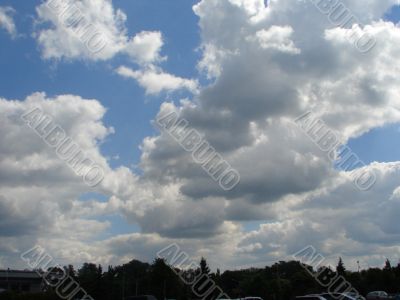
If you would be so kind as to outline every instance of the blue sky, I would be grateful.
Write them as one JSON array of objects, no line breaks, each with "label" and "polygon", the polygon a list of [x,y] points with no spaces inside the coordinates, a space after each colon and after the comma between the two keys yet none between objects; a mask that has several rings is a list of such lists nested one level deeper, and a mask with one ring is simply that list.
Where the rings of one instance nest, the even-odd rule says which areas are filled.
[{"label": "blue sky", "polygon": [[[162,33],[160,56],[145,64],[121,51],[104,60],[75,57],[47,60],[36,34],[51,27],[50,23],[38,24],[36,9],[44,2],[0,0],[0,8],[9,6],[16,10],[12,14],[18,33],[13,39],[0,24],[0,98],[21,101],[35,92],[45,92],[49,98],[64,94],[77,95],[85,99],[95,99],[108,110],[99,124],[116,129],[94,148],[100,152],[98,158],[108,158],[106,167],[111,169],[107,183],[95,190],[82,189],[73,179],[51,186],[58,178],[51,168],[45,173],[29,173],[24,169],[0,171],[0,178],[6,178],[4,191],[0,183],[0,207],[10,214],[17,210],[8,204],[15,195],[24,199],[17,188],[28,189],[26,198],[58,193],[64,197],[54,208],[52,199],[39,207],[45,221],[67,227],[78,222],[82,227],[70,241],[71,245],[85,247],[99,241],[107,245],[109,254],[93,249],[96,255],[147,258],[156,247],[178,239],[197,255],[211,253],[216,249],[232,249],[232,261],[219,262],[232,267],[235,257],[238,263],[275,259],[293,250],[293,235],[302,243],[323,244],[322,236],[333,237],[327,244],[342,247],[350,258],[359,247],[372,245],[365,259],[378,253],[376,241],[369,240],[364,228],[375,228],[380,243],[390,246],[397,243],[400,235],[385,232],[388,218],[383,210],[378,221],[370,223],[375,210],[364,211],[365,205],[357,199],[396,198],[398,173],[378,163],[379,186],[367,196],[358,194],[356,189],[326,164],[328,158],[317,153],[314,144],[301,135],[293,137],[284,120],[301,114],[306,106],[294,91],[309,92],[305,87],[312,82],[316,93],[334,82],[338,87],[320,93],[328,96],[321,105],[343,124],[335,128],[347,129],[348,146],[366,163],[400,162],[400,127],[394,79],[388,80],[387,91],[377,94],[378,99],[369,107],[362,99],[350,98],[346,91],[366,80],[380,82],[381,70],[388,79],[395,72],[386,65],[388,56],[393,66],[398,58],[379,54],[392,47],[396,51],[396,40],[380,39],[385,34],[396,36],[398,28],[394,24],[400,20],[400,7],[391,5],[392,0],[385,0],[385,8],[393,6],[383,15],[379,5],[364,7],[362,0],[355,0],[348,5],[379,30],[377,50],[362,56],[343,41],[340,31],[333,32],[331,40],[322,42],[324,30],[332,29],[325,16],[296,1],[292,9],[272,10],[271,15],[264,14],[267,9],[261,0],[244,1],[180,0],[97,0],[125,13],[127,18],[119,34],[131,39],[143,31]],[[178,110],[241,172],[241,185],[230,193],[222,193],[210,178],[175,148],[151,123],[159,111]],[[183,88],[148,94],[138,79],[127,78],[116,71],[121,65],[134,70],[155,71],[182,79],[198,81],[199,93]],[[358,226],[353,226],[354,215],[343,221],[342,236],[331,231],[339,224],[323,224],[335,214],[342,216],[342,209],[353,210],[365,217]],[[27,227],[37,227],[38,233],[31,239],[51,241],[53,235],[42,230],[39,221],[33,224],[25,221],[38,213],[34,211],[27,216],[15,213]],[[19,182],[6,185],[25,172],[31,177],[42,176],[40,189],[23,178]],[[6,134],[0,130],[0,139],[19,145],[26,133]],[[133,240],[148,246],[132,254],[128,250]],[[342,203],[332,204],[335,198],[356,200],[347,207]],[[207,68],[199,69],[198,64],[203,61],[209,67],[220,68],[217,75]],[[0,269],[9,255],[0,248]],[[314,20],[312,26],[302,20],[305,11]],[[374,23],[382,17],[387,21],[384,30]],[[304,36],[311,48],[298,49]],[[10,150],[6,149],[4,164],[7,168]],[[142,150],[138,148],[146,138],[150,142]],[[349,62],[364,72],[355,73]],[[4,124],[12,123],[5,112]],[[10,100],[1,104],[11,110]],[[356,127],[368,132],[359,136]],[[49,159],[45,167],[58,164]],[[114,243],[121,243],[121,248],[113,249]],[[22,160],[9,165],[20,167]],[[93,231],[93,236],[85,232],[86,227]],[[84,216],[88,207],[94,212]],[[73,112],[74,107],[65,107],[66,111]],[[64,190],[64,184],[75,188]],[[320,189],[326,189],[326,195],[320,194]],[[275,250],[278,244],[286,250]],[[217,264],[223,254],[214,258]],[[351,85],[347,76],[355,78]],[[63,216],[55,221],[52,215]],[[31,159],[29,149],[24,155]],[[0,166],[3,158],[0,146]],[[95,123],[88,115],[89,124]],[[131,171],[120,171],[127,166]],[[99,15],[100,25],[104,16]],[[89,104],[77,101],[85,107]],[[199,3],[194,13],[193,6]],[[152,149],[151,142],[158,146]]]}]

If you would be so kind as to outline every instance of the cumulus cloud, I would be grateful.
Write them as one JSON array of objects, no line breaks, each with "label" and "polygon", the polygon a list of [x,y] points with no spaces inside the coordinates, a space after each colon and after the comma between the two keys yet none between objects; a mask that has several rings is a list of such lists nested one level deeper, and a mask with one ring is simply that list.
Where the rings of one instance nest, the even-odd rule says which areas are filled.
[{"label": "cumulus cloud", "polygon": [[[345,143],[366,133],[374,128],[400,122],[399,62],[396,57],[400,43],[400,28],[393,23],[381,20],[382,14],[395,4],[395,0],[342,1],[358,15],[361,23],[343,28],[333,28],[328,18],[308,1],[272,0],[267,3],[261,0],[202,0],[193,7],[199,19],[202,55],[198,66],[212,81],[207,87],[198,87],[197,81],[180,78],[164,72],[157,64],[165,58],[160,53],[162,42],[161,33],[143,32],[129,39],[123,26],[126,15],[112,7],[111,1],[99,0],[99,8],[88,1],[80,1],[81,8],[88,12],[92,21],[104,29],[111,46],[91,57],[78,41],[43,4],[38,9],[39,18],[51,22],[51,29],[38,30],[38,39],[43,48],[45,57],[87,58],[97,60],[109,59],[118,53],[127,53],[139,67],[135,69],[125,66],[116,69],[120,75],[137,80],[150,95],[184,88],[195,93],[192,100],[161,104],[159,115],[175,111],[203,136],[241,174],[241,182],[233,191],[223,191],[179,145],[165,133],[145,138],[141,146],[140,176],[125,167],[111,168],[99,149],[99,142],[113,131],[101,122],[106,109],[97,101],[84,99],[78,96],[65,95],[49,99],[43,94],[33,94],[24,101],[1,100],[0,155],[0,205],[7,214],[30,226],[19,226],[10,238],[3,229],[13,223],[5,218],[0,225],[0,242],[6,241],[8,246],[0,249],[5,256],[14,253],[28,242],[21,243],[14,237],[30,233],[31,241],[39,240],[61,255],[78,259],[95,259],[99,262],[125,261],[134,257],[150,260],[158,250],[174,240],[195,257],[210,255],[215,266],[232,267],[240,265],[262,263],[291,258],[291,254],[310,244],[317,248],[333,262],[339,256],[374,262],[381,257],[400,258],[398,243],[400,234],[395,215],[399,205],[399,162],[371,164],[363,167],[377,174],[377,180],[372,189],[362,192],[357,190],[347,172],[335,169],[326,153],[320,150],[294,123],[294,119],[310,110],[337,134],[338,139]],[[58,121],[106,171],[105,179],[95,190],[107,196],[107,201],[82,201],[78,198],[89,189],[34,134],[19,124],[18,114],[35,104],[56,117]],[[95,218],[116,213],[128,221],[139,225],[142,232],[120,235],[91,243],[86,241],[109,228],[110,224]],[[366,32],[375,38],[376,44],[369,52],[360,53],[348,36]],[[20,210],[31,196],[42,213]],[[262,223],[258,228],[246,232],[239,222],[256,220]],[[90,234],[78,229],[70,238],[66,233],[74,224],[89,228]],[[34,216],[42,218],[49,229],[43,230]],[[68,45],[54,39],[59,34],[65,34]]]},{"label": "cumulus cloud", "polygon": [[269,49],[269,48],[278,50],[278,51],[296,54],[300,53],[299,49],[295,47],[294,43],[289,39],[293,32],[292,28],[287,26],[283,27],[276,26],[272,26],[267,30],[263,29],[256,32],[254,39],[259,42],[261,48],[265,49]]},{"label": "cumulus cloud", "polygon": [[[342,141],[359,136],[373,128],[399,121],[397,97],[399,90],[393,77],[396,61],[391,61],[391,66],[387,65],[387,59],[397,48],[397,44],[390,42],[396,39],[399,29],[390,22],[373,22],[365,27],[377,40],[376,48],[364,55],[360,54],[351,42],[339,42],[327,28],[328,20],[318,22],[312,31],[319,29],[320,33],[302,31],[296,26],[302,16],[309,8],[309,4],[301,2],[289,6],[285,1],[279,3],[271,2],[267,13],[256,22],[251,18],[256,11],[237,1],[218,2],[209,0],[198,3],[194,10],[199,17],[203,36],[204,49],[228,49],[232,55],[227,59],[222,55],[218,64],[222,71],[213,85],[201,90],[195,102],[183,104],[175,109],[195,128],[204,134],[206,139],[231,162],[241,174],[241,182],[234,192],[224,193],[207,178],[191,160],[190,156],[181,151],[174,151],[167,137],[162,135],[152,141],[155,147],[144,150],[142,166],[156,178],[161,178],[163,172],[185,182],[181,190],[184,194],[197,198],[220,195],[230,198],[244,197],[253,202],[276,201],[287,195],[306,192],[316,188],[337,174],[327,156],[316,148],[309,140],[292,126],[291,120],[311,109],[334,130]],[[315,8],[311,15],[321,19],[320,12]],[[381,32],[390,31],[390,39],[385,38]],[[228,18],[228,11],[234,13],[235,18]],[[276,25],[278,19],[286,25]],[[242,29],[225,31],[229,27]],[[359,30],[358,26],[345,30]],[[204,55],[209,56],[209,50]]]},{"label": "cumulus cloud", "polygon": [[[155,256],[159,246],[165,247],[171,239],[188,239],[199,238],[198,243],[204,238],[212,239],[217,236],[221,237],[236,225],[223,221],[224,203],[210,199],[201,209],[191,199],[181,196],[177,185],[171,184],[161,185],[155,182],[141,179],[126,167],[111,169],[107,160],[101,153],[100,146],[107,136],[113,133],[113,128],[106,128],[102,122],[106,109],[95,99],[86,99],[72,95],[62,95],[50,98],[43,93],[34,93],[22,101],[0,99],[0,135],[3,141],[0,147],[0,205],[1,209],[0,242],[9,246],[0,248],[0,257],[7,257],[7,263],[25,268],[18,255],[39,243],[52,255],[60,259],[58,263],[80,263],[87,259],[102,263],[119,263],[133,255],[150,260]],[[89,187],[69,167],[65,160],[60,158],[56,153],[20,116],[37,108],[52,118],[52,123],[60,126],[66,133],[89,157],[103,168],[105,176],[103,181],[96,187]],[[151,247],[145,243],[142,249],[134,248],[123,257],[117,255],[123,250],[115,248],[116,237],[110,240],[99,239],[112,225],[106,218],[118,215],[126,221],[139,224],[143,233],[135,233],[139,240],[146,240],[150,237],[164,242]],[[107,200],[99,201],[95,196],[89,201],[80,198],[87,193],[98,193],[106,196]],[[38,120],[41,130],[49,133],[51,126],[40,126],[46,119]]]},{"label": "cumulus cloud", "polygon": [[158,62],[163,60],[167,58],[161,56],[160,52],[163,45],[163,41],[161,32],[157,32],[143,31],[132,37],[126,46],[125,51],[131,57],[140,64],[144,64]]},{"label": "cumulus cloud", "polygon": [[1,27],[8,32],[11,36],[11,37],[15,37],[17,33],[16,27],[14,22],[13,15],[16,11],[11,7],[6,6],[8,7],[0,7],[0,27]]},{"label": "cumulus cloud", "polygon": [[[347,267],[357,269],[355,262],[359,260],[365,266],[369,265],[374,266],[382,263],[382,258],[386,256],[396,260],[400,256],[399,249],[396,245],[398,238],[398,227],[395,220],[393,211],[398,204],[398,199],[392,191],[398,187],[399,163],[375,163],[367,168],[373,169],[378,178],[376,185],[372,190],[362,193],[355,189],[351,181],[342,174],[331,183],[320,189],[306,194],[300,197],[288,197],[276,204],[270,209],[276,213],[275,220],[261,225],[256,229],[243,235],[237,251],[251,253],[247,258],[248,263],[284,259],[293,259],[295,253],[311,244],[326,258],[325,264],[336,265],[338,256],[344,257]],[[256,247],[250,247],[257,244],[261,244]]]},{"label": "cumulus cloud", "polygon": [[[397,165],[376,164],[369,167],[379,174],[378,182],[372,191],[363,193],[356,189],[346,173],[335,169],[326,153],[321,151],[293,124],[293,120],[310,109],[330,127],[342,142],[358,137],[375,128],[400,121],[398,80],[395,75],[399,67],[394,55],[398,47],[399,28],[391,22],[380,20],[383,15],[396,1],[377,2],[344,1],[348,8],[356,14],[361,23],[342,28],[333,28],[328,17],[307,1],[270,1],[267,7],[263,1],[227,1],[203,0],[194,6],[201,30],[203,56],[197,66],[215,81],[200,91],[193,101],[183,101],[178,105],[164,102],[158,114],[163,115],[172,110],[177,112],[204,136],[241,174],[241,182],[233,191],[224,192],[203,172],[201,168],[164,133],[144,141],[141,166],[146,177],[156,179],[161,183],[179,182],[182,194],[197,201],[199,206],[212,196],[225,201],[225,219],[238,220],[270,220],[255,232],[244,236],[237,249],[237,255],[245,253],[249,260],[263,257],[268,261],[273,258],[285,257],[310,243],[331,255],[357,256],[364,243],[367,250],[361,255],[366,259],[378,253],[393,251],[391,242],[398,240],[392,223],[386,224],[387,216],[380,218],[378,224],[370,219],[381,204],[389,199],[397,186],[390,178],[392,169]],[[362,54],[349,36],[361,36],[366,33],[377,41],[370,51]],[[388,245],[378,246],[365,235],[359,240],[354,228],[368,228],[375,232],[374,239]],[[310,203],[327,203],[333,198],[331,205],[320,210],[310,209]],[[362,198],[375,199],[374,205],[363,205],[357,201]],[[365,209],[367,216],[360,218],[359,226],[352,225]],[[354,212],[347,212],[355,206]]]},{"label": "cumulus cloud", "polygon": [[140,69],[136,71],[129,68],[125,66],[121,66],[115,71],[120,75],[127,78],[131,78],[137,80],[140,86],[144,88],[147,94],[151,95],[155,95],[163,92],[167,92],[179,90],[187,90],[195,94],[198,88],[198,83],[194,80],[187,79],[176,76],[168,73],[164,73],[163,71],[156,68],[152,68],[141,71]]},{"label": "cumulus cloud", "polygon": [[168,58],[160,53],[164,43],[162,33],[158,31],[142,31],[131,37],[128,36],[128,31],[125,24],[127,17],[121,9],[115,9],[111,0],[98,0],[94,1],[88,0],[81,1],[73,0],[64,1],[58,0],[48,0],[36,7],[37,15],[35,36],[40,47],[44,59],[55,59],[101,61],[109,60],[118,55],[125,55],[130,58],[131,62],[139,66],[138,70],[134,71],[125,66],[120,66],[116,72],[122,76],[135,79],[145,90],[146,94],[156,95],[164,91],[168,92],[185,89],[193,93],[197,91],[198,85],[197,81],[176,76],[163,71],[158,65]]},{"label": "cumulus cloud", "polygon": [[160,51],[163,45],[163,40],[160,32],[143,31],[132,37],[128,36],[125,24],[127,17],[122,10],[114,8],[111,0],[83,1],[70,0],[66,1],[55,1],[47,0],[36,8],[37,14],[37,23],[36,38],[42,50],[42,54],[45,59],[68,59],[107,60],[119,54],[126,54],[134,61],[140,64],[154,63],[163,59],[160,55]]},{"label": "cumulus cloud", "polygon": [[[15,266],[26,268],[19,258],[19,254],[31,248],[37,243],[42,244],[52,251],[61,245],[60,241],[69,248],[74,247],[75,241],[79,240],[82,247],[77,249],[85,249],[85,242],[103,232],[110,226],[109,222],[96,220],[92,214],[76,214],[74,209],[78,204],[83,205],[80,197],[86,193],[96,191],[101,192],[106,188],[100,185],[96,188],[91,188],[84,183],[82,179],[73,172],[66,162],[57,155],[55,149],[51,147],[31,128],[24,121],[21,116],[34,108],[38,108],[52,118],[52,124],[58,124],[88,157],[101,166],[105,171],[109,170],[108,162],[101,154],[99,145],[114,129],[103,126],[102,119],[107,110],[96,100],[84,99],[78,96],[68,95],[62,95],[52,98],[47,97],[44,93],[34,93],[22,101],[0,99],[0,121],[1,125],[0,134],[2,141],[0,148],[0,204],[1,208],[0,241],[9,245],[7,249],[0,250],[2,256],[8,257],[8,267]],[[66,263],[70,260],[75,263],[80,263],[73,256],[63,255],[58,256]],[[51,129],[51,124],[46,119],[42,119],[43,124],[49,124],[40,128],[45,132]],[[58,249],[57,255],[64,250]],[[110,180],[105,178],[104,184]],[[96,201],[96,205],[100,206],[100,202]],[[110,201],[109,208],[114,202]]]}]

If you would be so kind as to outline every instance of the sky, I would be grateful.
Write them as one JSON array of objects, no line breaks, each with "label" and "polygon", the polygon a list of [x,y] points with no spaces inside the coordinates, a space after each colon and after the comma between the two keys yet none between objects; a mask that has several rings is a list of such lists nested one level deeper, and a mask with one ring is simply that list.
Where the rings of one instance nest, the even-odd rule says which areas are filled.
[{"label": "sky", "polygon": [[[400,49],[400,8],[396,0],[341,0],[352,22],[338,24],[329,9],[316,6],[313,1],[273,0],[132,0],[70,0],[16,1],[0,0],[0,268],[27,268],[20,254],[39,244],[61,264],[71,263],[78,266],[87,261],[108,265],[116,265],[135,259],[151,262],[159,250],[175,242],[194,260],[206,257],[212,269],[236,269],[249,266],[264,266],[280,260],[291,260],[294,253],[311,244],[333,265],[341,256],[349,269],[356,269],[358,260],[362,267],[383,265],[386,257],[396,264],[400,258],[400,229],[397,216],[400,205],[400,88],[398,53]],[[156,120],[173,112],[203,138],[240,177],[237,185],[227,191],[164,129],[157,127]],[[104,172],[104,179],[91,187],[38,133],[32,124],[20,117],[35,109],[50,118]],[[339,167],[296,119],[310,111],[337,140],[348,147],[361,164],[348,169]],[[366,190],[359,187],[351,176],[355,170],[374,175],[375,180]],[[360,39],[363,35],[374,41],[372,49],[363,49]],[[89,24],[98,44],[88,42],[91,33],[83,34]]]}]

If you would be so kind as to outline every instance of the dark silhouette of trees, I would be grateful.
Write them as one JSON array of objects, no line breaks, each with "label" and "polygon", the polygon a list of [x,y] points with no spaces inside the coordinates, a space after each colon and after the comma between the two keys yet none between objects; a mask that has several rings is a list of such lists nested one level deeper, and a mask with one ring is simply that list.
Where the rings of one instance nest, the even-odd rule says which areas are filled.
[{"label": "dark silhouette of trees", "polygon": [[[70,265],[64,268],[66,273],[73,278],[96,300],[117,300],[136,295],[153,295],[159,300],[169,299],[186,300],[199,298],[193,293],[192,285],[185,285],[180,276],[186,276],[194,281],[201,278],[206,281],[205,277],[210,279],[232,298],[241,298],[247,296],[257,296],[267,300],[291,300],[294,296],[327,292],[326,288],[318,284],[316,276],[324,277],[322,272],[330,273],[332,277],[342,273],[350,284],[364,296],[369,292],[375,290],[383,290],[389,293],[400,293],[400,264],[395,267],[392,266],[389,260],[385,261],[382,268],[371,268],[354,272],[346,270],[343,261],[340,257],[335,271],[322,266],[316,271],[310,266],[306,266],[297,261],[280,261],[270,266],[232,271],[228,270],[221,272],[218,268],[215,273],[211,271],[205,258],[202,258],[198,269],[183,270],[173,269],[162,259],[156,259],[150,264],[135,260],[119,266],[109,266],[105,272],[100,265],[86,263],[76,270]],[[45,292],[38,294],[19,294],[8,292],[0,294],[0,300],[10,299],[21,300],[55,300],[59,298],[52,289],[48,288]],[[206,297],[211,300],[217,296],[217,291]],[[62,269],[52,269],[56,273],[62,273]]]},{"label": "dark silhouette of trees", "polygon": [[384,270],[391,270],[392,269],[391,264],[389,260],[390,259],[386,259],[385,263]]},{"label": "dark silhouette of trees", "polygon": [[163,259],[157,258],[150,267],[149,272],[150,285],[150,289],[148,289],[148,294],[154,295],[157,299],[161,300],[171,298],[176,298],[181,297],[183,283],[179,279],[173,270],[167,265]]},{"label": "dark silhouette of trees", "polygon": [[339,257],[339,259],[338,264],[336,268],[336,272],[340,275],[344,276],[346,272],[346,270],[343,262],[341,257]]},{"label": "dark silhouette of trees", "polygon": [[210,270],[207,263],[205,258],[203,257],[201,257],[200,264],[200,273],[203,274],[209,274],[210,272]]}]

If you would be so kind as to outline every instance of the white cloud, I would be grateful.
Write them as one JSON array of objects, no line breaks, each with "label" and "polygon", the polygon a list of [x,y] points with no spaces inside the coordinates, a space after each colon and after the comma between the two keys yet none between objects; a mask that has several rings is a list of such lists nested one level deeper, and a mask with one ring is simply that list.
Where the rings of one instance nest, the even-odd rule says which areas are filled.
[{"label": "white cloud", "polygon": [[[341,44],[331,38],[326,39],[324,26],[329,26],[327,20],[314,24],[310,32],[298,30],[296,25],[309,8],[308,4],[299,2],[286,8],[285,3],[271,5],[270,11],[261,23],[250,22],[247,10],[240,10],[228,3],[209,0],[200,2],[194,9],[200,18],[204,49],[223,49],[236,53],[227,59],[222,56],[213,59],[220,73],[214,84],[202,90],[192,103],[184,103],[175,109],[190,122],[191,126],[204,133],[206,138],[241,173],[241,184],[231,193],[223,196],[230,198],[244,197],[251,201],[276,201],[286,195],[314,189],[337,173],[332,167],[328,157],[322,153],[289,123],[306,110],[313,109],[344,141],[359,136],[373,128],[400,121],[398,95],[400,91],[394,75],[399,63],[393,58],[398,44],[394,43],[400,30],[389,22],[371,23],[370,28],[384,27],[389,33],[384,37],[380,30],[370,30],[376,36],[377,44],[373,51],[363,55],[350,43]],[[158,179],[164,173],[184,181],[183,192],[193,197],[222,196],[222,192],[202,173],[187,154],[176,151],[167,138],[162,135],[152,141],[157,147],[146,149],[142,166]],[[262,47],[254,44],[252,40],[258,34]],[[272,24],[281,19],[286,24],[279,27]],[[284,51],[263,51],[269,47]],[[233,10],[235,17],[226,17]],[[224,30],[237,27],[241,30]],[[320,13],[315,9],[312,16]],[[320,33],[313,32],[319,28]]]},{"label": "white cloud", "polygon": [[127,78],[131,78],[137,80],[140,86],[144,88],[147,94],[151,95],[155,95],[164,92],[169,92],[179,90],[187,90],[193,93],[196,93],[198,89],[198,84],[196,80],[182,78],[168,73],[166,73],[159,69],[154,67],[148,68],[144,70],[139,70],[135,71],[125,66],[121,66],[115,71],[120,75]]},{"label": "white cloud", "polygon": [[38,17],[37,22],[38,27],[35,33],[38,42],[42,50],[42,54],[45,59],[84,59],[93,61],[110,59],[119,54],[126,54],[137,63],[154,63],[162,60],[160,53],[163,43],[161,32],[143,31],[130,38],[127,34],[127,29],[125,25],[127,17],[121,9],[114,9],[111,0],[90,0],[78,1],[74,0],[62,1],[47,0],[36,8]]},{"label": "white cloud", "polygon": [[[196,203],[187,198],[181,198],[177,185],[171,184],[162,185],[148,180],[141,179],[125,167],[111,169],[106,158],[100,153],[100,144],[114,129],[103,126],[102,119],[107,110],[95,99],[90,100],[72,95],[61,95],[50,99],[43,93],[34,93],[22,101],[0,99],[0,135],[3,141],[0,147],[0,205],[1,209],[0,242],[9,246],[0,248],[0,257],[6,257],[7,266],[25,268],[18,255],[39,243],[62,264],[73,263],[78,264],[88,259],[101,263],[121,263],[128,255],[151,260],[159,249],[158,246],[166,246],[170,240],[167,236],[178,239],[182,238],[191,240],[193,236],[213,239],[216,233],[221,241],[224,232],[232,231],[232,224],[223,221],[222,217],[224,205],[211,199],[202,209],[200,215]],[[21,119],[21,115],[34,108],[38,107],[53,118],[93,161],[101,165],[105,172],[105,177],[99,186],[92,188],[87,187],[80,177],[74,174],[63,160],[29,127]],[[145,244],[142,249],[133,248],[123,257],[118,255],[123,249],[116,248],[113,240],[103,240],[99,237],[104,235],[111,226],[110,222],[98,218],[118,215],[130,222],[139,224],[145,233],[136,233],[132,235],[144,241],[151,237],[164,241],[155,245]],[[99,193],[109,197],[107,201],[92,200],[82,201],[81,196],[89,192]],[[159,222],[148,222],[152,215]],[[213,209],[213,214],[209,213],[208,209]],[[186,231],[181,231],[183,223]],[[190,216],[186,211],[193,211]]]},{"label": "white cloud", "polygon": [[216,78],[221,74],[222,70],[222,63],[223,59],[227,59],[230,56],[236,54],[231,52],[224,49],[218,49],[215,45],[211,44],[206,44],[202,46],[202,57],[197,66],[200,71],[204,71],[209,79]]},{"label": "white cloud", "polygon": [[16,36],[17,32],[13,17],[14,12],[16,11],[11,7],[0,7],[0,27],[1,27],[7,31],[13,38]]},{"label": "white cloud", "polygon": [[[100,152],[98,145],[108,134],[112,133],[112,129],[104,126],[101,121],[106,110],[97,100],[87,100],[77,96],[63,95],[53,98],[47,98],[44,93],[36,93],[29,96],[23,101],[15,101],[0,99],[0,135],[3,141],[0,147],[0,176],[1,180],[0,189],[0,203],[2,214],[0,225],[0,241],[8,243],[11,248],[0,255],[7,256],[8,267],[16,266],[25,267],[19,258],[19,254],[31,248],[37,243],[48,241],[57,245],[57,239],[63,239],[65,244],[71,243],[76,239],[82,240],[89,239],[108,228],[109,224],[92,219],[81,219],[70,214],[74,201],[78,201],[81,195],[92,190],[67,166],[66,162],[57,156],[54,149],[50,147],[29,127],[21,120],[21,115],[37,107],[53,118],[91,159],[107,170],[107,162]],[[69,259],[75,263],[74,257],[68,257],[65,261]]]},{"label": "white cloud", "polygon": [[256,32],[255,38],[263,49],[275,49],[279,51],[294,54],[300,54],[300,49],[296,48],[293,42],[290,38],[293,32],[292,28],[288,26],[282,27],[276,26],[272,26],[267,30],[263,29]]},{"label": "white cloud", "polygon": [[[200,91],[193,101],[179,104],[166,103],[161,106],[160,114],[165,114],[167,110],[175,110],[205,137],[241,175],[241,181],[234,191],[225,193],[194,163],[189,155],[181,150],[163,133],[144,142],[141,165],[147,178],[157,179],[160,183],[178,183],[183,196],[197,199],[197,205],[207,204],[205,200],[214,197],[226,202],[224,220],[269,220],[256,233],[245,235],[237,247],[237,260],[254,262],[261,258],[267,260],[284,258],[310,243],[336,258],[341,248],[344,256],[371,259],[378,253],[389,253],[398,237],[393,222],[383,225],[384,220],[389,220],[387,215],[378,218],[378,222],[371,221],[380,203],[390,198],[398,184],[396,179],[389,181],[390,176],[397,178],[398,174],[391,171],[398,163],[392,165],[378,164],[370,166],[379,174],[378,182],[372,191],[363,193],[356,189],[345,173],[335,169],[327,156],[293,125],[292,121],[306,111],[313,110],[344,142],[387,124],[400,122],[399,81],[396,75],[400,67],[395,55],[398,51],[400,29],[392,23],[379,20],[395,1],[370,1],[368,7],[361,1],[346,1],[346,5],[356,12],[363,12],[361,19],[366,25],[332,29],[329,19],[308,2],[271,1],[267,8],[259,1],[227,1],[203,0],[193,7],[200,20],[203,56],[198,65],[214,82]],[[367,32],[376,39],[376,46],[368,53],[360,53],[352,41],[347,39],[350,31],[360,34]],[[375,242],[360,233],[361,239],[356,237],[354,222],[375,232]],[[329,208],[311,209],[308,204],[311,198],[314,203],[332,203]],[[374,199],[374,205],[363,205],[358,202],[363,198]],[[400,255],[397,249],[392,255]],[[360,252],[364,244],[365,252]]]},{"label": "white cloud", "polygon": [[161,57],[160,52],[163,45],[163,41],[161,32],[155,32],[143,31],[134,36],[128,43],[124,51],[131,57],[140,64],[145,64],[159,62],[165,59],[165,57]]},{"label": "white cloud", "polygon": [[114,8],[111,0],[85,0],[81,1],[73,0],[64,1],[58,0],[47,0],[36,8],[38,17],[35,35],[44,59],[88,60],[93,61],[108,60],[120,54],[124,54],[140,67],[137,71],[130,70],[128,67],[122,66],[118,68],[118,74],[136,79],[145,90],[147,94],[158,94],[164,91],[168,92],[184,89],[194,93],[198,90],[198,83],[194,80],[182,78],[163,71],[158,65],[168,57],[161,55],[161,50],[164,44],[162,33],[158,31],[142,31],[131,37],[128,36],[126,25],[127,16],[122,10]]}]

